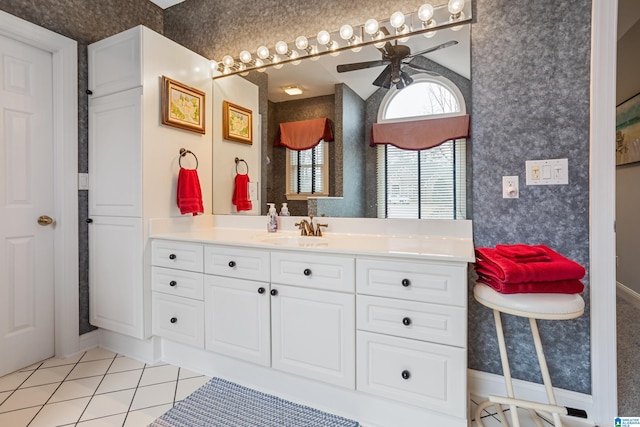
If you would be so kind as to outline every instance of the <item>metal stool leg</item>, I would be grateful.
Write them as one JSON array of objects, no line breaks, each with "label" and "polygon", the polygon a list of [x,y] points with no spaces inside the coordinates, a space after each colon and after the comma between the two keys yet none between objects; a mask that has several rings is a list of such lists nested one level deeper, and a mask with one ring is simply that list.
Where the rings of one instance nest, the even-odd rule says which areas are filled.
[{"label": "metal stool leg", "polygon": [[[552,385],[548,368],[544,354],[537,324],[536,319],[532,318],[529,318],[530,325],[538,359],[543,380],[548,400],[551,405],[557,405],[555,396]],[[552,412],[555,427],[562,427],[562,422],[558,413],[556,412]]]}]

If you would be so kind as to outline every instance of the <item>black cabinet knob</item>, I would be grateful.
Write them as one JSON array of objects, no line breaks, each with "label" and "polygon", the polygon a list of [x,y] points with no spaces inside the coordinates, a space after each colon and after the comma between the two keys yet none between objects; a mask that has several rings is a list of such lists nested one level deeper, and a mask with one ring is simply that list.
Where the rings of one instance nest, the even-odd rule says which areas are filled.
[{"label": "black cabinet knob", "polygon": [[178,257],[174,254],[170,254],[169,257],[170,260],[174,260]]},{"label": "black cabinet knob", "polygon": [[412,322],[410,318],[408,317],[404,317],[402,320],[403,325],[407,326],[411,325]]},{"label": "black cabinet knob", "polygon": [[406,287],[410,286],[411,283],[410,280],[405,278],[406,279],[403,279],[401,283],[402,283],[402,286]]},{"label": "black cabinet knob", "polygon": [[232,268],[236,266],[236,262],[234,261],[229,261],[228,265],[231,269]]},{"label": "black cabinet knob", "polygon": [[265,288],[263,287],[259,287],[258,289],[258,293],[261,294],[263,294],[265,292]]},{"label": "black cabinet knob", "polygon": [[406,380],[410,378],[411,375],[409,371],[407,370],[403,370],[401,374],[402,378]]},{"label": "black cabinet knob", "polygon": [[87,221],[85,222],[89,224],[93,223],[93,219],[89,218],[88,218],[84,221]]},{"label": "black cabinet knob", "polygon": [[171,287],[175,287],[177,284],[177,282],[173,280],[172,281],[171,280],[169,284]]},{"label": "black cabinet knob", "polygon": [[303,273],[305,276],[309,276],[313,273],[312,272],[310,269],[306,268],[307,269],[304,269]]},{"label": "black cabinet knob", "polygon": [[270,293],[272,296],[276,296],[278,295],[278,291],[276,289],[272,289],[270,292]]},{"label": "black cabinet knob", "polygon": [[176,317],[172,317],[170,320],[171,323],[174,324],[176,323],[178,319]]}]

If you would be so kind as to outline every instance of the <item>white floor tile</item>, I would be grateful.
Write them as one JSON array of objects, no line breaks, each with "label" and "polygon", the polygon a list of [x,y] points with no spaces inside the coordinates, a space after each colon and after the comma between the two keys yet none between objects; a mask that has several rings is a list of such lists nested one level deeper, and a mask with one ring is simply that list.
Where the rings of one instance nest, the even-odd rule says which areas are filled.
[{"label": "white floor tile", "polygon": [[179,379],[178,383],[175,400],[177,402],[182,400],[199,388],[210,380],[210,377],[201,376],[199,377],[191,378],[180,380]]},{"label": "white floor tile", "polygon": [[20,409],[36,406],[40,406],[45,404],[55,391],[59,384],[50,384],[16,390],[0,407],[0,413]]},{"label": "white floor tile", "polygon": [[173,404],[176,390],[176,381],[172,382],[168,382],[147,386],[137,388],[131,407],[131,410],[135,410],[166,404]]},{"label": "white floor tile", "polygon": [[45,405],[28,427],[43,427],[60,426],[77,422],[88,403],[91,397],[89,397],[71,400]]},{"label": "white floor tile", "polygon": [[101,360],[85,362],[81,362],[76,365],[69,375],[67,379],[73,379],[84,378],[93,376],[104,375],[110,367],[112,360],[107,359],[105,360]]},{"label": "white floor tile", "polygon": [[117,354],[109,350],[101,348],[95,348],[86,352],[82,358],[81,362],[95,361],[96,360],[112,359],[116,358]]},{"label": "white floor tile", "polygon": [[126,413],[90,420],[78,423],[77,426],[82,427],[121,427],[125,421]]},{"label": "white floor tile", "polygon": [[68,380],[62,383],[50,400],[49,403],[53,403],[68,400],[92,396],[98,387],[102,379],[103,378],[99,376],[92,377],[73,380]]},{"label": "white floor tile", "polygon": [[78,362],[84,353],[80,353],[76,355],[66,358],[53,358],[45,360],[40,368],[46,368],[58,366],[74,364]]},{"label": "white floor tile", "polygon": [[131,389],[122,391],[93,396],[86,410],[82,416],[80,421],[90,420],[107,416],[126,413],[129,409],[135,390]]},{"label": "white floor tile", "polygon": [[40,408],[39,405],[38,407],[34,407],[10,412],[6,413],[0,413],[0,426],[22,427],[26,427],[36,414]]},{"label": "white floor tile", "polygon": [[117,357],[113,362],[109,369],[108,373],[113,373],[141,369],[145,367],[145,363],[126,357]]},{"label": "white floor tile", "polygon": [[11,393],[11,391],[7,391],[5,392],[0,392],[0,406],[4,401]]},{"label": "white floor tile", "polygon": [[38,362],[34,364],[18,370],[18,371],[22,372],[27,371],[32,371],[38,368],[44,362]]},{"label": "white floor tile", "polygon": [[143,386],[161,383],[171,381],[176,381],[178,378],[178,367],[171,365],[164,365],[160,366],[150,367],[145,368],[140,382],[140,386]]},{"label": "white floor tile", "polygon": [[125,427],[132,427],[147,426],[166,412],[172,408],[172,404],[166,404],[138,410],[132,411],[128,413],[124,426]]},{"label": "white floor tile", "polygon": [[179,368],[179,379],[184,379],[198,377],[203,376],[203,375],[183,368]]},{"label": "white floor tile", "polygon": [[74,365],[65,365],[48,368],[40,368],[33,373],[19,388],[24,388],[53,383],[59,383],[63,381],[74,367]]},{"label": "white floor tile", "polygon": [[0,392],[16,390],[31,374],[32,376],[32,371],[26,371],[24,372],[17,372],[9,374],[0,378]]},{"label": "white floor tile", "polygon": [[107,374],[104,378],[97,391],[97,394],[101,394],[116,391],[129,389],[137,387],[142,373],[142,369],[139,370],[120,372],[119,373]]}]

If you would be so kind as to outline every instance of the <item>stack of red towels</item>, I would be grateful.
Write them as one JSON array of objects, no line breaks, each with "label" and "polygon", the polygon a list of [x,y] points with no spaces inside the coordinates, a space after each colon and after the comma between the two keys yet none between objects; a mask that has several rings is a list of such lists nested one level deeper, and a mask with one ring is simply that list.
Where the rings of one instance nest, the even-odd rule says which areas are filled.
[{"label": "stack of red towels", "polygon": [[496,248],[476,248],[476,259],[475,268],[478,275],[478,282],[486,284],[499,292],[507,294],[516,293],[566,293],[570,294],[581,293],[584,289],[584,285],[580,280],[585,276],[585,268],[544,245],[533,245],[517,244],[513,245],[496,245]]}]

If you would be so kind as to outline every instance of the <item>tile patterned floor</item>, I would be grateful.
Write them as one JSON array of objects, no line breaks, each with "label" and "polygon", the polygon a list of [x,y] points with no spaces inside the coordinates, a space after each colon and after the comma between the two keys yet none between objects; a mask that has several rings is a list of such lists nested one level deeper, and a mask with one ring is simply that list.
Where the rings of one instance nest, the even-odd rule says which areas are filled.
[{"label": "tile patterned floor", "polygon": [[104,426],[133,427],[146,426],[209,380],[208,377],[168,364],[151,365],[98,348],[67,359],[53,358],[0,378],[0,426],[23,427],[50,427],[67,426],[100,427]]}]

